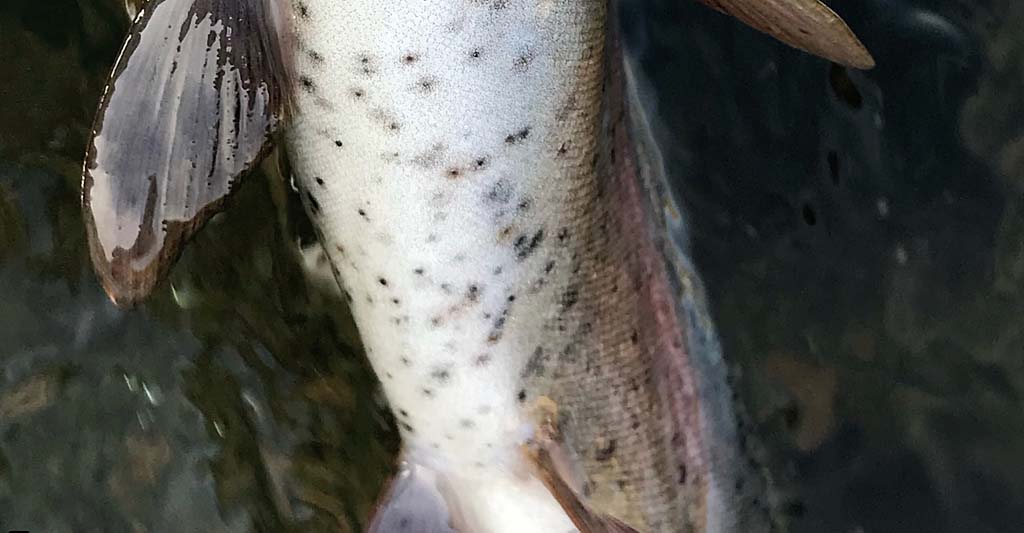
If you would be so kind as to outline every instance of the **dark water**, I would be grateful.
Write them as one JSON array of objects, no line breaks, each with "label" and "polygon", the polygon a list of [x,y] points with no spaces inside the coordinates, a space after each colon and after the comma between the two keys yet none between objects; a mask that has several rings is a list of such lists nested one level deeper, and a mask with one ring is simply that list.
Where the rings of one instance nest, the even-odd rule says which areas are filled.
[{"label": "dark water", "polygon": [[[665,155],[690,215],[694,256],[706,279],[726,353],[740,374],[744,400],[758,428],[796,532],[998,532],[1024,529],[1024,328],[1024,74],[1024,5],[1007,0],[832,1],[860,34],[880,65],[868,73],[846,71],[796,53],[695,4],[674,0],[649,0],[632,7],[625,20],[645,73]],[[0,4],[0,531],[357,531],[390,466],[397,441],[360,357],[357,337],[330,292],[305,281],[293,243],[305,223],[283,183],[260,174],[249,179],[231,212],[211,224],[191,247],[168,285],[138,311],[120,311],[110,307],[89,270],[77,197],[79,167],[96,101],[128,21],[116,0],[3,0]]]}]

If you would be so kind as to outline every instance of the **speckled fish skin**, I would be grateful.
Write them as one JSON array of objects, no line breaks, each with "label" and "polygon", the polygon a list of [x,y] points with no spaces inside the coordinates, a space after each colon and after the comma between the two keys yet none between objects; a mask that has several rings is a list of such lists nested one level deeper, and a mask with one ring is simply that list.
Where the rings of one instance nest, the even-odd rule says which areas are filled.
[{"label": "speckled fish skin", "polygon": [[[761,481],[746,458],[720,353],[699,283],[687,257],[680,211],[670,196],[617,35],[614,0],[290,0],[149,0],[133,22],[100,103],[83,171],[82,200],[93,265],[113,302],[128,306],[143,300],[167,275],[185,243],[220,209],[284,126],[304,200],[404,435],[403,463],[369,524],[370,533],[510,532],[761,531],[769,528]],[[798,47],[849,65],[868,68],[874,61],[841,20],[819,0],[704,0],[709,5]]]},{"label": "speckled fish skin", "polygon": [[[665,234],[674,208],[662,203],[656,153],[642,134],[642,117],[628,103],[625,74],[606,0],[488,0],[400,2],[305,0],[295,5],[297,96],[287,144],[305,202],[356,319],[369,356],[401,428],[406,460],[442,475],[473,531],[563,531],[575,529],[546,490],[531,475],[520,446],[537,431],[537,404],[557,408],[562,471],[593,511],[617,518],[640,531],[762,531],[769,526],[756,498],[763,488],[739,448],[723,367],[696,277],[679,246]],[[503,518],[487,521],[488,509]]]}]

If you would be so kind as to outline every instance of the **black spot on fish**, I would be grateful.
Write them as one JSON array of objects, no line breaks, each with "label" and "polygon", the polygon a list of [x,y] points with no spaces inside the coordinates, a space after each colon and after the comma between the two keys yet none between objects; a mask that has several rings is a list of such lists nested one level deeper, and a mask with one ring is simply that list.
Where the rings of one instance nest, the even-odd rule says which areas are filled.
[{"label": "black spot on fish", "polygon": [[528,69],[534,58],[533,50],[526,49],[513,60],[513,71],[520,73],[525,73]]},{"label": "black spot on fish", "polygon": [[562,359],[567,362],[574,362],[580,354],[580,347],[592,332],[593,326],[591,322],[583,322],[577,325],[568,343],[563,349],[561,355]]},{"label": "black spot on fish", "polygon": [[526,140],[530,133],[531,127],[528,126],[514,133],[508,135],[505,139],[505,143],[511,145],[518,144]]},{"label": "black spot on fish", "polygon": [[382,286],[388,286],[388,282],[386,278],[381,277],[379,278],[378,279],[378,283]]},{"label": "black spot on fish", "polygon": [[310,19],[310,12],[308,7],[304,2],[299,1],[295,3],[295,10],[299,17],[303,19]]},{"label": "black spot on fish", "polygon": [[424,274],[425,270],[423,267],[418,267],[413,270],[414,274],[422,276]]},{"label": "black spot on fish", "polygon": [[363,89],[359,88],[353,88],[350,93],[354,99],[361,99],[365,96],[365,92]]},{"label": "black spot on fish", "polygon": [[433,369],[430,374],[430,377],[440,385],[446,385],[450,381],[451,375],[450,367],[446,366]]},{"label": "black spot on fish", "polygon": [[421,390],[422,394],[426,397],[431,398],[434,396],[434,392],[432,389],[428,388],[422,388]]},{"label": "black spot on fish", "polygon": [[560,300],[561,310],[563,312],[570,310],[578,301],[579,293],[578,289],[574,287],[569,287],[562,295]]},{"label": "black spot on fish", "polygon": [[497,181],[494,184],[487,193],[487,199],[492,202],[500,204],[504,204],[509,202],[513,195],[513,188],[511,182],[506,179],[502,178]]},{"label": "black spot on fish", "polygon": [[401,63],[408,65],[415,63],[419,60],[419,55],[415,53],[409,52],[402,56]]},{"label": "black spot on fish", "polygon": [[401,427],[406,431],[411,433],[415,431],[414,430],[412,426],[406,422],[401,422]]},{"label": "black spot on fish", "polygon": [[605,445],[598,447],[595,451],[595,460],[599,462],[603,462],[607,461],[613,457],[615,452],[617,443],[615,439],[609,439]]},{"label": "black spot on fish", "polygon": [[490,354],[485,353],[477,356],[473,362],[474,366],[481,367],[487,366],[490,362],[492,358]]},{"label": "black spot on fish", "polygon": [[432,92],[438,83],[437,78],[432,76],[425,76],[418,81],[416,85],[416,91],[422,93],[426,94]]},{"label": "black spot on fish", "polygon": [[510,306],[506,306],[499,315],[493,322],[491,330],[487,338],[488,344],[495,344],[502,338],[508,315],[510,310]]},{"label": "black spot on fish", "polygon": [[535,376],[543,376],[546,369],[548,358],[545,351],[542,346],[537,346],[531,356],[527,361],[521,373],[521,377],[524,378]]},{"label": "black spot on fish", "polygon": [[316,177],[315,180],[318,185],[322,187],[326,184],[325,183],[323,179],[319,177]]},{"label": "black spot on fish", "polygon": [[557,235],[557,239],[560,244],[564,244],[567,240],[569,236],[569,231],[567,227],[562,227],[559,231]]},{"label": "black spot on fish", "polygon": [[482,49],[478,48],[477,48],[470,50],[469,57],[473,59],[477,59],[481,57],[483,53]]},{"label": "black spot on fish", "polygon": [[334,143],[336,147],[343,147],[344,144],[343,141],[339,140],[334,140]]},{"label": "black spot on fish", "polygon": [[324,59],[323,55],[318,52],[314,50],[307,50],[307,56],[315,63],[323,63]]},{"label": "black spot on fish", "polygon": [[316,87],[314,81],[309,76],[303,75],[299,79],[300,85],[303,90],[309,93],[316,93]]},{"label": "black spot on fish", "polygon": [[368,218],[366,211],[361,208],[357,210],[358,214],[366,221],[369,222],[369,216]]},{"label": "black spot on fish", "polygon": [[544,236],[544,230],[540,228],[533,236],[529,238],[525,235],[519,236],[514,243],[514,247],[517,260],[523,261],[533,253],[542,241]]},{"label": "black spot on fish", "polygon": [[517,394],[517,400],[521,403],[525,402],[527,397],[527,394],[525,389],[521,389]]},{"label": "black spot on fish", "polygon": [[374,76],[377,72],[377,63],[375,59],[368,55],[364,54],[359,54],[356,59],[357,63],[357,71],[367,76]]}]

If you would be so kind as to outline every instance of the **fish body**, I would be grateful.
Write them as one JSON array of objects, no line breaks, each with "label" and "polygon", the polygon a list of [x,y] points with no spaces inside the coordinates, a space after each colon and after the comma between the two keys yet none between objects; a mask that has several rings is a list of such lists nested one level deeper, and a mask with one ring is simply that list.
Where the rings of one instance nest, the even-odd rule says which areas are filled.
[{"label": "fish body", "polygon": [[[764,485],[742,450],[721,355],[694,270],[679,239],[680,212],[667,193],[656,148],[650,140],[618,38],[614,6],[605,0],[489,0],[401,2],[306,0],[287,5],[269,0],[154,0],[138,18],[103,102],[86,167],[83,191],[94,261],[113,299],[135,301],[165,274],[179,247],[222,202],[234,179],[257,160],[279,121],[272,108],[288,113],[284,138],[304,202],[403,435],[402,468],[376,511],[370,531],[557,532],[580,531],[767,531]],[[145,78],[152,63],[131,60],[146,55],[146,38],[159,39],[165,20],[186,51],[206,39],[205,76],[189,75],[189,61],[165,60],[170,67],[155,72],[160,85],[181,92],[193,78],[223,80],[167,106],[179,127],[202,122],[204,109],[219,117],[203,131],[223,148],[207,154],[169,125],[153,134],[159,157],[130,160],[127,109],[150,109],[150,104],[117,91],[117,78]],[[277,37],[245,39],[246,24],[263,19],[258,28]],[[126,170],[149,179],[117,180]]]},{"label": "fish body", "polygon": [[[484,527],[475,525],[493,509],[510,509],[509,515],[525,518],[559,515],[556,501],[517,508],[479,497],[464,503],[473,483],[492,491],[537,493],[531,500],[543,501],[544,488],[531,473],[521,447],[538,429],[537,402],[549,402],[559,412],[568,464],[588,463],[571,480],[578,490],[586,486],[591,502],[646,531],[669,531],[696,518],[689,508],[707,497],[706,446],[699,431],[690,431],[686,459],[667,451],[657,420],[669,416],[651,363],[661,328],[654,323],[643,292],[663,265],[638,253],[638,241],[650,238],[639,191],[622,191],[609,150],[616,142],[624,161],[633,147],[612,137],[612,128],[629,129],[623,104],[616,104],[618,116],[609,116],[609,89],[621,100],[622,82],[609,83],[607,10],[602,1],[414,3],[383,11],[375,2],[306,2],[297,23],[297,115],[288,135],[289,154],[320,239],[349,299],[369,357],[397,417],[405,446],[405,460],[442,477],[473,531],[559,531],[573,529],[568,519],[526,525],[504,518]],[[691,498],[678,498],[682,461],[689,470]],[[689,391],[687,411],[697,421],[702,410],[696,390]],[[616,205],[633,207],[629,216],[614,211]]]},{"label": "fish body", "polygon": [[[664,336],[684,345],[673,307],[658,321],[653,292],[665,292],[663,305],[674,307],[675,295],[664,272],[670,244],[650,245],[660,221],[649,220],[630,132],[621,68],[609,69],[608,15],[604,1],[439,3],[421,2],[383,10],[374,2],[307,2],[297,22],[297,115],[288,135],[288,150],[310,214],[350,303],[369,357],[398,420],[407,462],[441,477],[473,531],[562,531],[574,528],[530,471],[521,447],[538,431],[537,402],[549,402],[559,417],[565,462],[578,470],[566,477],[599,509],[648,532],[697,526],[709,499],[719,498],[720,472],[709,470],[709,441],[699,425],[729,423],[706,415],[697,382],[723,377],[693,375],[696,369],[663,361],[685,389],[676,399],[656,373],[660,358],[691,355],[659,344]],[[530,506],[495,503],[501,496],[466,499],[482,490],[531,493]],[[532,524],[504,518],[480,528],[490,509],[508,509],[508,515],[546,520]],[[669,447],[660,421],[683,415],[693,424],[675,424],[676,446]]]}]

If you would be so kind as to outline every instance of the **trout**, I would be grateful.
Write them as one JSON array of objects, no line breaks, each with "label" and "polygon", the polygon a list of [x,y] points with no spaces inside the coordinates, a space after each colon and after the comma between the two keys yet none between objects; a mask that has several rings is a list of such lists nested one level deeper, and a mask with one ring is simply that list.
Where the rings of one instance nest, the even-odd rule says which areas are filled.
[{"label": "trout", "polygon": [[[152,0],[138,12],[102,98],[83,172],[83,204],[94,268],[113,302],[128,306],[141,300],[166,276],[184,245],[227,201],[240,179],[279,141],[288,152],[303,202],[353,316],[402,436],[401,466],[382,496],[367,529],[376,532],[754,532],[772,529],[764,480],[744,449],[722,358],[700,280],[687,254],[681,209],[668,192],[665,174],[636,93],[635,75],[621,44],[615,0],[290,0]],[[707,4],[797,47],[846,65],[869,69],[874,61],[843,21],[818,0],[705,0]]]}]

